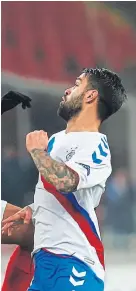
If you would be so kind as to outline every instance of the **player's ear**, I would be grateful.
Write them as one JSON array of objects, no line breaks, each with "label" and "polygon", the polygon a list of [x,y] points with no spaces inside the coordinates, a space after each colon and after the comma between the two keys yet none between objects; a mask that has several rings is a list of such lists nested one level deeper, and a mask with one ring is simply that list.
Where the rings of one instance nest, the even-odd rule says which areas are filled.
[{"label": "player's ear", "polygon": [[85,102],[87,103],[91,103],[97,99],[98,97],[98,91],[94,89],[90,90],[88,90],[85,94]]}]

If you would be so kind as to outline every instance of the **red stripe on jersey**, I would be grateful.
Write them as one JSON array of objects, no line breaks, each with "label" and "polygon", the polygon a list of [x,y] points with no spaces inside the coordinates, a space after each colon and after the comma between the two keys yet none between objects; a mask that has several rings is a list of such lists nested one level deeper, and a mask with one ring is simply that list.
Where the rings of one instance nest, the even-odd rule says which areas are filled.
[{"label": "red stripe on jersey", "polygon": [[43,183],[45,190],[54,195],[54,196],[65,209],[77,223],[85,235],[90,244],[95,248],[96,252],[100,262],[104,268],[104,251],[103,246],[101,241],[94,233],[90,226],[90,225],[86,219],[79,211],[75,210],[75,209],[71,202],[66,198],[65,194],[63,194],[57,191],[55,187],[46,181],[42,175],[41,178],[41,179]]}]

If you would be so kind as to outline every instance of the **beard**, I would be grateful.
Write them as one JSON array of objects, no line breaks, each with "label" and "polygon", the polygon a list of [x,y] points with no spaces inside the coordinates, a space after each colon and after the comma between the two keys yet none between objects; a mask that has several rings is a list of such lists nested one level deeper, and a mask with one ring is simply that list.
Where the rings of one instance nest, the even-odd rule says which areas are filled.
[{"label": "beard", "polygon": [[77,96],[73,97],[72,96],[70,100],[60,102],[59,109],[58,107],[57,115],[61,117],[67,122],[72,119],[72,118],[76,116],[81,112],[82,108],[83,94],[76,97]]}]

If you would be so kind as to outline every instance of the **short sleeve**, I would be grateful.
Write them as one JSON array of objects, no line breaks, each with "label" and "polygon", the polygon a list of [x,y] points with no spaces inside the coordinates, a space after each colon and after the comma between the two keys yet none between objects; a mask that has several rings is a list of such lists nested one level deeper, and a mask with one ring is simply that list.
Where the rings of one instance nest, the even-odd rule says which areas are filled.
[{"label": "short sleeve", "polygon": [[7,203],[6,201],[2,200],[1,201],[1,221],[2,221],[5,210]]},{"label": "short sleeve", "polygon": [[78,150],[72,158],[72,159],[67,162],[66,163],[67,166],[77,172],[79,176],[79,183],[77,189],[78,190],[93,187],[97,185],[105,185],[107,179],[110,175],[112,170],[111,165],[111,157],[109,148],[107,144],[102,143],[102,140],[101,142],[97,142],[92,145],[84,147],[82,150]]}]

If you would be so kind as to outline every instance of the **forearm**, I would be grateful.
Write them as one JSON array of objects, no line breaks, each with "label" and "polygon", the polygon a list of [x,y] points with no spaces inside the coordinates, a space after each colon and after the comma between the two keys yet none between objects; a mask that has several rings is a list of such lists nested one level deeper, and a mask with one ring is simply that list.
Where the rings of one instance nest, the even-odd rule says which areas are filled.
[{"label": "forearm", "polygon": [[63,162],[59,162],[51,158],[46,151],[41,150],[37,149],[33,149],[30,153],[33,160],[37,168],[40,173],[46,180],[48,182],[54,186],[55,186],[56,189],[63,192],[68,192],[75,191],[77,187],[79,180],[78,174],[72,170],[67,167]]},{"label": "forearm", "polygon": [[3,220],[16,213],[21,210],[21,208],[13,205],[9,203],[7,203],[3,216],[3,219],[1,220]]}]

